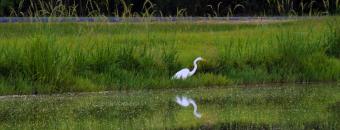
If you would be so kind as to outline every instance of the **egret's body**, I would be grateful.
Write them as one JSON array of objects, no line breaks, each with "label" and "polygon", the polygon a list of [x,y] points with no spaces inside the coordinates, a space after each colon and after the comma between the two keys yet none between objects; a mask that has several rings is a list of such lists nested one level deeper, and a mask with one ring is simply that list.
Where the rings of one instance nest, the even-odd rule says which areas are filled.
[{"label": "egret's body", "polygon": [[187,68],[185,68],[177,72],[172,78],[173,79],[183,79],[183,80],[191,76],[196,72],[197,68],[197,62],[203,60],[203,58],[201,57],[199,57],[195,59],[193,63],[194,65],[194,67],[192,71],[191,71]]},{"label": "egret's body", "polygon": [[180,105],[186,107],[187,107],[191,104],[192,104],[194,108],[194,113],[193,111],[194,115],[198,118],[201,118],[201,114],[197,112],[197,106],[194,100],[191,99],[183,96],[182,98],[181,98],[177,96],[176,97],[176,102]]},{"label": "egret's body", "polygon": [[189,77],[190,76],[192,75],[189,75],[190,71],[188,68],[185,68],[181,70],[176,73],[173,77],[173,79],[185,79]]}]

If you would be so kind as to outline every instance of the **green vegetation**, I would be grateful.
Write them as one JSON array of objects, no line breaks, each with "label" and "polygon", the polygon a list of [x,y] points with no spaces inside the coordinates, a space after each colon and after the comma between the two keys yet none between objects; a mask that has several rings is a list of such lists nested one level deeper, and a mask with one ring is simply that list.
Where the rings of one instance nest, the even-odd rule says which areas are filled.
[{"label": "green vegetation", "polygon": [[[197,128],[206,129],[340,129],[340,124],[339,120],[340,114],[340,88],[339,84],[325,84],[321,85],[296,85],[280,86],[276,85],[253,87],[241,87],[198,89],[185,89],[179,90],[171,89],[159,91],[158,90],[148,91],[126,91],[97,93],[50,95],[28,96],[10,96],[0,97],[0,129],[166,129],[199,129]],[[198,105],[198,111],[203,114],[201,119],[195,119],[192,107],[184,108],[175,103],[175,97],[177,94],[189,96],[195,100]]]},{"label": "green vegetation", "polygon": [[[210,22],[206,23],[192,23],[184,22],[162,23],[153,22],[135,23],[28,23],[0,24],[0,94],[26,94],[72,92],[114,90],[141,89],[184,87],[223,86],[233,84],[251,84],[280,82],[317,82],[340,81],[339,41],[340,37],[339,17],[325,17],[321,19],[315,19],[269,23],[263,23],[235,24]],[[198,73],[193,77],[185,81],[169,80],[175,72],[184,67],[191,67],[193,59],[199,56],[203,57],[208,60],[199,64]]]}]

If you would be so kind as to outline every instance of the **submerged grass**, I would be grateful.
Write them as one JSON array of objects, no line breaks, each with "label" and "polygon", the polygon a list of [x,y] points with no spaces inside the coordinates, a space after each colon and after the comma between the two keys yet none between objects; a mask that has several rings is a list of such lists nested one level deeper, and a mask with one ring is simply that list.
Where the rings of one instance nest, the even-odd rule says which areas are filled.
[{"label": "submerged grass", "polygon": [[[151,22],[139,23],[119,23],[115,24],[107,23],[26,23],[0,24],[0,94],[19,94],[54,93],[74,91],[95,91],[123,89],[142,89],[211,86],[223,86],[233,84],[288,82],[338,81],[340,77],[339,42],[339,17],[325,17],[317,20],[307,20],[278,23],[256,24],[203,23],[189,23],[185,22],[171,23],[155,23]],[[192,68],[192,61],[199,56],[204,57],[208,61],[200,63],[197,75],[186,81],[169,80],[175,72],[184,67]]]},{"label": "submerged grass", "polygon": [[[174,89],[143,91],[122,91],[116,92],[72,94],[27,96],[7,96],[1,97],[0,106],[0,129],[340,129],[339,119],[340,86],[335,84],[324,84],[322,85],[292,85],[276,86],[278,85],[255,87],[257,86],[245,87],[215,88]],[[175,96],[179,94],[188,96],[194,99],[198,105],[198,111],[202,114],[202,118],[196,119],[192,113],[193,107],[184,108],[175,103]]]}]

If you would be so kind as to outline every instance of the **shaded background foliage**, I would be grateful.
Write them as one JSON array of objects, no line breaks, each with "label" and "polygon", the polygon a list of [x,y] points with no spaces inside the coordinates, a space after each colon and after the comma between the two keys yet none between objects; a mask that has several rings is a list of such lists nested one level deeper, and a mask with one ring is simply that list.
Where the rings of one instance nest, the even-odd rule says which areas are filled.
[{"label": "shaded background foliage", "polygon": [[92,16],[96,15],[107,16],[143,16],[147,12],[148,16],[238,16],[289,15],[314,15],[337,14],[340,12],[339,4],[339,0],[0,0],[0,16]]}]

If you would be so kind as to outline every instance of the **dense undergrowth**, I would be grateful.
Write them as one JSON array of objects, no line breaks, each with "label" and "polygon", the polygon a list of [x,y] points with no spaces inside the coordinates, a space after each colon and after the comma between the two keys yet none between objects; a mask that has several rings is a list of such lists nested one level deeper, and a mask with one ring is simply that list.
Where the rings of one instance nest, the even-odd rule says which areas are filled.
[{"label": "dense undergrowth", "polygon": [[[211,23],[207,24],[193,23],[123,23],[119,24],[101,23],[85,23],[81,24],[65,23],[32,23],[0,24],[0,94],[50,93],[76,91],[95,91],[125,89],[142,89],[209,86],[222,86],[232,84],[237,84],[285,82],[312,82],[339,81],[340,77],[340,30],[338,18],[332,17],[320,20],[308,20],[268,24],[231,24]],[[171,76],[181,68],[192,66],[192,60],[198,56],[202,56],[208,60],[199,64],[198,74],[185,81],[170,80]]]}]

